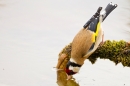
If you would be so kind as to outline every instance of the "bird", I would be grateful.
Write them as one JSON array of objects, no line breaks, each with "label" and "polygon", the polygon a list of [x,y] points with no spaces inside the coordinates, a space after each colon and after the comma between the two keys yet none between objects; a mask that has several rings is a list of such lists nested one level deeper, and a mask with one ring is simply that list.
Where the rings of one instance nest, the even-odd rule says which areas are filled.
[{"label": "bird", "polygon": [[71,57],[66,66],[65,71],[69,77],[70,76],[71,76],[79,72],[80,69],[84,63],[84,62],[98,47],[101,42],[103,42],[104,38],[103,40],[104,35],[102,27],[102,23],[105,19],[117,6],[117,4],[112,4],[112,2],[108,4],[103,12],[101,14],[100,12],[102,9],[102,7],[99,7],[96,13],[87,21],[83,27],[76,35],[73,39],[72,44],[71,53]]}]

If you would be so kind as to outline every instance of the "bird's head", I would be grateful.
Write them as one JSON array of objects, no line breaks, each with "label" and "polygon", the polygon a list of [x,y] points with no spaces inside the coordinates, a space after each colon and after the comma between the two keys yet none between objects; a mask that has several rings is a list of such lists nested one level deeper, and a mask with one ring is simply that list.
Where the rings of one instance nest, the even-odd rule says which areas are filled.
[{"label": "bird's head", "polygon": [[73,75],[79,72],[80,69],[82,65],[77,64],[74,60],[70,59],[66,66],[66,69],[65,70],[68,75]]}]

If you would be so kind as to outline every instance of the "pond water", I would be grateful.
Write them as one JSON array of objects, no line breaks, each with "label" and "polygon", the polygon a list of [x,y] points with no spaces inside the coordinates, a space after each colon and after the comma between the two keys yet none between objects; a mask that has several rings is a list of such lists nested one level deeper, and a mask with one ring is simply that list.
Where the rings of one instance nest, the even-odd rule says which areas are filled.
[{"label": "pond water", "polygon": [[[99,6],[101,6],[105,8],[108,3],[111,2],[118,4],[118,6],[106,19],[103,23],[103,27],[105,36],[105,40],[121,40],[130,41],[130,0],[110,0],[112,1],[104,0],[81,0],[83,1],[77,0],[0,0],[0,86],[58,86],[56,82],[57,81],[56,76],[57,78],[56,72],[52,70],[52,67],[56,66],[59,52],[67,45],[71,42],[76,33],[80,30],[85,23],[96,11]],[[78,74],[75,75],[76,81],[81,86],[130,86],[130,68],[124,67],[119,63],[116,67],[114,63],[108,60],[102,60],[98,59],[98,61],[93,66],[90,62],[86,60],[85,63]]]}]

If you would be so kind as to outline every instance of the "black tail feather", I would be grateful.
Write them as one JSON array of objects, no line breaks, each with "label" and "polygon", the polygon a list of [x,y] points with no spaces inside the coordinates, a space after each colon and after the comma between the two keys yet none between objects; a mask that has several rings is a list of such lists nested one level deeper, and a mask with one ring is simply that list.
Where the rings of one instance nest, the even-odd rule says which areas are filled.
[{"label": "black tail feather", "polygon": [[102,7],[99,7],[96,13],[87,21],[83,27],[86,29],[90,24],[92,22],[101,15],[103,16],[103,22],[109,14],[119,5],[115,4],[112,4],[112,2],[108,4],[103,12],[100,14],[100,12],[102,9]]},{"label": "black tail feather", "polygon": [[102,7],[99,7],[96,13],[87,21],[83,27],[86,28],[87,28],[90,23],[94,20],[96,19],[94,18],[97,18],[100,14],[101,9],[102,11]]},{"label": "black tail feather", "polygon": [[119,5],[116,4],[112,4],[112,2],[108,4],[103,12],[103,15],[101,12],[101,14],[103,17],[103,22],[109,14]]}]

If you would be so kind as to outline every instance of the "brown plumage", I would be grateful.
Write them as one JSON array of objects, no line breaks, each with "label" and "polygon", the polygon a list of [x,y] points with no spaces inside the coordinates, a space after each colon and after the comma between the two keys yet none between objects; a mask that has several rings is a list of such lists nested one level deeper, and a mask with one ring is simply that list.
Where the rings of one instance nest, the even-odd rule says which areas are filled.
[{"label": "brown plumage", "polygon": [[102,36],[103,32],[102,34],[102,30],[103,29],[99,28],[97,37],[95,43],[94,47],[90,52],[89,50],[91,46],[94,42],[93,40],[95,39],[95,35],[93,34],[96,34],[92,31],[87,29],[85,29],[84,28],[80,30],[74,38],[72,42],[72,46],[71,57],[77,64],[83,65],[86,58],[87,58],[96,50],[98,46],[101,41]]}]

